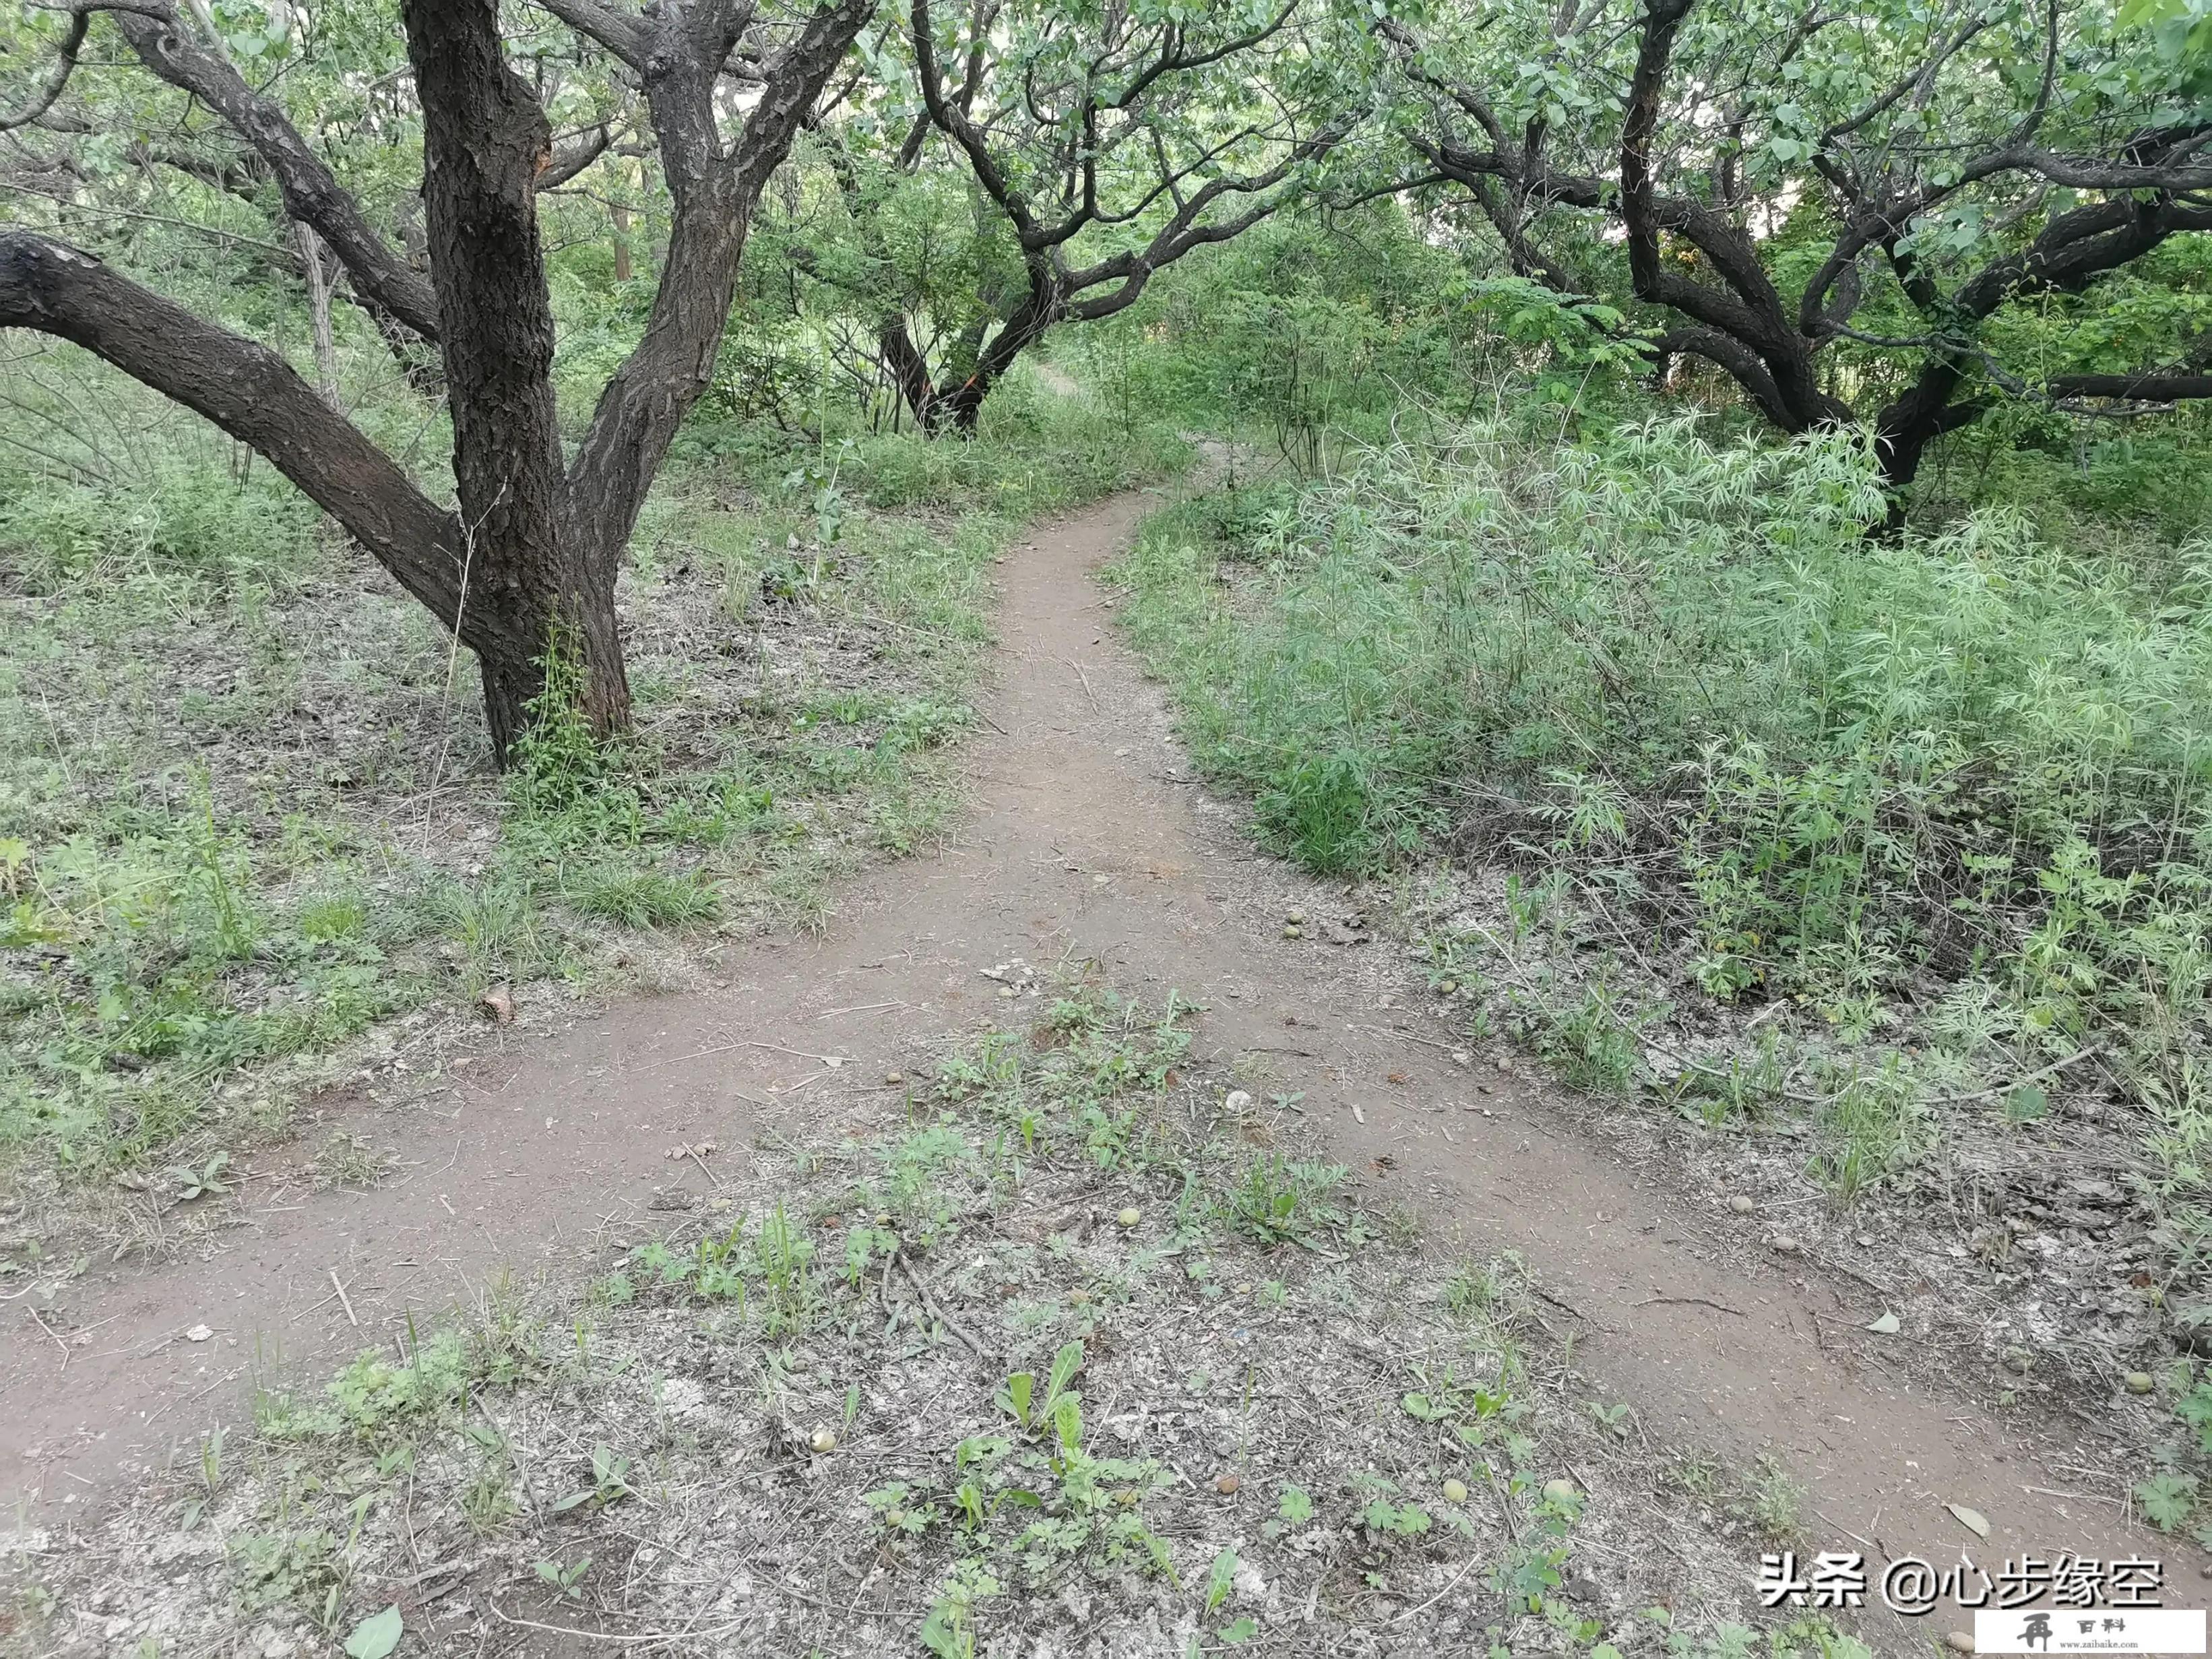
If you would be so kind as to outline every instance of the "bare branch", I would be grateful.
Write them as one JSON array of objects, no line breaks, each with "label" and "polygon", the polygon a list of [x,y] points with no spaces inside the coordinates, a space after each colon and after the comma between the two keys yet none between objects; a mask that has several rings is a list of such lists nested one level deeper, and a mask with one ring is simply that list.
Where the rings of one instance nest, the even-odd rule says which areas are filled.
[{"label": "bare branch", "polygon": [[143,11],[117,11],[117,22],[143,64],[159,77],[207,103],[263,159],[278,184],[289,217],[312,225],[338,258],[358,291],[426,337],[435,338],[441,327],[436,299],[428,280],[405,263],[369,224],[352,196],[342,188],[276,103],[252,89],[226,58],[200,44],[166,0]]}]

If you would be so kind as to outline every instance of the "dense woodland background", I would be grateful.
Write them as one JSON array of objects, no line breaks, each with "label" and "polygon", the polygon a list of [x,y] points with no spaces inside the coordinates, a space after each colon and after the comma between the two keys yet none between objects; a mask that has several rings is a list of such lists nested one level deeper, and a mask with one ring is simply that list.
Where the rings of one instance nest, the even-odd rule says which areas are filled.
[{"label": "dense woodland background", "polygon": [[[1200,765],[1243,795],[1270,851],[1389,893],[1473,1036],[1512,1036],[1577,1083],[1713,1127],[1808,1124],[1808,1170],[1839,1206],[1901,1192],[1962,1142],[2119,1172],[2195,1424],[2212,1417],[2189,1359],[2212,1324],[2206,987],[2212,982],[2212,5],[2206,0],[1266,1],[846,0],[813,14],[720,1],[74,1],[9,9],[0,71],[0,1147],[31,1210],[127,1178],[219,1190],[227,1150],[416,1022],[520,984],[634,978],[686,941],[822,916],[831,878],[863,855],[929,845],[957,819],[955,740],[988,638],[988,561],[1035,518],[1133,483],[1194,474],[1115,571],[1128,635],[1167,681]],[[2184,1436],[2141,1500],[2160,1525],[2194,1525],[2199,1449]]]}]

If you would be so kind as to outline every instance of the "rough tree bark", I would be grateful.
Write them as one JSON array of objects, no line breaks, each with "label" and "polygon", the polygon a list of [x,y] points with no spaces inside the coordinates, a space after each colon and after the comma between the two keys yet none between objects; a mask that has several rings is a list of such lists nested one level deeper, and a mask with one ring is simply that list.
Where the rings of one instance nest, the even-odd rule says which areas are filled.
[{"label": "rough tree bark", "polygon": [[759,94],[734,141],[725,143],[716,121],[717,88],[756,16],[746,0],[665,0],[648,14],[619,11],[592,0],[548,0],[547,8],[623,60],[644,89],[676,206],[670,251],[643,340],[606,386],[573,464],[564,468],[550,379],[555,331],[535,212],[538,191],[572,174],[610,142],[605,128],[566,158],[556,157],[543,106],[505,60],[496,0],[403,0],[400,9],[423,117],[428,281],[386,246],[274,103],[249,89],[224,58],[199,44],[163,0],[133,0],[116,20],[143,64],[221,112],[278,179],[288,212],[319,236],[374,316],[440,343],[453,427],[458,513],[439,507],[273,351],[191,313],[66,245],[25,229],[0,230],[0,326],[24,326],[72,340],[246,442],[325,509],[478,656],[495,755],[510,759],[555,647],[573,653],[582,671],[581,711],[600,733],[619,728],[630,709],[613,593],[620,559],[652,479],[678,427],[710,380],[753,208],[807,112],[871,12],[870,0],[828,0],[780,53],[755,42]]}]

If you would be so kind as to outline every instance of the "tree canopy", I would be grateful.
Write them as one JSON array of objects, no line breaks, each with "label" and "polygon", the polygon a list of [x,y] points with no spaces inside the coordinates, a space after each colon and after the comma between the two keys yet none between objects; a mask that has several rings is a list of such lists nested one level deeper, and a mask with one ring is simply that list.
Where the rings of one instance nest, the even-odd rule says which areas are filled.
[{"label": "tree canopy", "polygon": [[[613,590],[624,546],[663,455],[711,384],[757,404],[773,366],[725,352],[728,316],[741,296],[817,330],[845,386],[934,434],[972,434],[994,387],[1052,331],[1126,313],[1163,271],[1288,211],[1322,216],[1395,197],[1419,234],[1491,278],[1530,284],[1611,341],[1607,361],[1686,388],[1723,375],[1750,412],[1786,434],[1863,427],[1901,492],[1932,442],[2008,404],[2084,415],[2131,412],[2212,393],[2203,261],[2159,262],[2212,226],[2212,15],[2203,0],[834,0],[812,10],[752,0],[374,5],[368,0],[56,0],[11,22],[0,169],[15,206],[0,242],[0,323],[65,337],[202,415],[276,464],[477,654],[497,750],[511,747],[556,656],[574,656],[592,726],[619,729],[629,703]],[[331,305],[353,307],[452,433],[450,497],[336,406]],[[617,334],[588,414],[562,408],[547,241],[609,240]],[[312,381],[250,309],[140,265],[149,226],[177,230],[245,283],[304,289],[313,308]],[[744,251],[767,200],[769,265],[747,272]]]}]

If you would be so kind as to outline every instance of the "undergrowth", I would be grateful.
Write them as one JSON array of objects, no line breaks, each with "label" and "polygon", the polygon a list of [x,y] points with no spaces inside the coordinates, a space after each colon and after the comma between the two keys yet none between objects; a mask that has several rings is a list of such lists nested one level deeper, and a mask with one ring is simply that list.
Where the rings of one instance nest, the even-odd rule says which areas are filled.
[{"label": "undergrowth", "polygon": [[[1150,1651],[1206,1651],[1273,1640],[1358,1648],[1363,1630],[1401,1629],[1455,1649],[1617,1657],[1629,1650],[1856,1659],[1868,1650],[1818,1620],[1754,1629],[1734,1621],[1750,1576],[1727,1565],[1796,1523],[1771,1495],[1787,1477],[1694,1459],[1705,1519],[1681,1519],[1675,1486],[1627,1443],[1626,1407],[1582,1402],[1516,1261],[1437,1264],[1366,1214],[1344,1171],[1274,1141],[1278,1120],[1188,1074],[1189,1010],[1144,1007],[1078,974],[1022,987],[1030,1023],[953,1046],[903,1098],[809,1145],[757,1146],[749,1178],[718,1166],[673,1231],[623,1245],[585,1295],[496,1287],[471,1311],[364,1353],[324,1383],[265,1391],[246,1430],[208,1431],[129,1512],[32,1565],[52,1635],[84,1617],[167,1652],[219,1630],[363,1644],[403,1633],[433,1651],[526,1623],[700,1651],[796,1643],[818,1653],[923,1652],[950,1659],[1027,1646],[1073,1624]],[[1663,1570],[1627,1545],[1658,1526],[1684,1539]]]},{"label": "undergrowth", "polygon": [[1597,1095],[1651,1094],[1705,1125],[1804,1120],[1807,1173],[1839,1205],[1915,1176],[1948,1134],[2013,1135],[2055,1118],[2132,1125],[2133,1200],[2161,1256],[2149,1293],[2178,1343],[2212,1321],[2206,995],[2212,959],[2212,541],[2115,536],[2055,541],[2020,508],[1984,506],[1930,532],[1878,534],[1887,506],[1858,439],[1713,443],[1680,419],[1573,437],[1548,413],[1474,423],[1436,441],[1367,449],[1314,483],[1262,479],[1162,512],[1116,570],[1130,636],[1171,682],[1182,730],[1206,775],[1250,795],[1262,844],[1324,875],[1395,875],[1435,983],[1470,1036],[1512,1036]]},{"label": "undergrowth", "polygon": [[[1015,395],[975,444],[863,437],[816,446],[696,421],[639,526],[622,592],[631,646],[636,735],[603,746],[574,715],[574,675],[554,641],[550,683],[512,774],[490,775],[474,709],[473,665],[277,479],[179,453],[141,489],[19,472],[0,479],[0,1166],[45,1214],[67,1182],[119,1176],[132,1215],[102,1224],[116,1249],[155,1245],[194,1210],[174,1172],[284,1125],[305,1092],[393,1064],[433,1018],[452,1018],[497,986],[565,995],[673,956],[684,939],[820,923],[835,877],[869,854],[910,854],[945,834],[958,801],[945,749],[973,725],[967,692],[989,640],[988,563],[1024,521],[1175,461],[1172,442],[1107,444],[1083,410]],[[29,1271],[46,1246],[33,1217],[3,1269]]]}]

